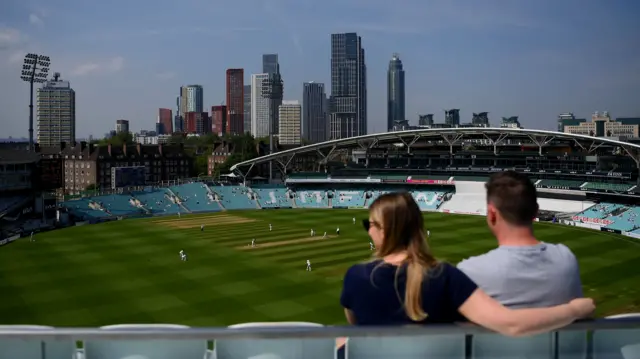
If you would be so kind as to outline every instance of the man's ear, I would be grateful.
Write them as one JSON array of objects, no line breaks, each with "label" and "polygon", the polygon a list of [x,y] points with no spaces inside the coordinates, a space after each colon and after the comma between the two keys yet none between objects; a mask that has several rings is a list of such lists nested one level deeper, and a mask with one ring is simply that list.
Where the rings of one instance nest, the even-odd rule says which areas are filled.
[{"label": "man's ear", "polygon": [[487,206],[487,222],[491,225],[495,225],[497,221],[499,215],[495,206],[490,203]]}]

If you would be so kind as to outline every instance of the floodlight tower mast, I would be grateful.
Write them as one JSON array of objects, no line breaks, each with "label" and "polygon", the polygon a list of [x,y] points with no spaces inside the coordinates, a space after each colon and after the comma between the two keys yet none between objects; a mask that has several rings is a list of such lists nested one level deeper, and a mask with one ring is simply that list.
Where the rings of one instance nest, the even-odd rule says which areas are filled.
[{"label": "floodlight tower mast", "polygon": [[29,118],[29,151],[34,152],[33,129],[33,91],[34,83],[43,83],[47,81],[48,72],[50,63],[50,58],[47,56],[30,53],[25,56],[24,61],[21,78],[24,82],[29,82],[30,86]]}]

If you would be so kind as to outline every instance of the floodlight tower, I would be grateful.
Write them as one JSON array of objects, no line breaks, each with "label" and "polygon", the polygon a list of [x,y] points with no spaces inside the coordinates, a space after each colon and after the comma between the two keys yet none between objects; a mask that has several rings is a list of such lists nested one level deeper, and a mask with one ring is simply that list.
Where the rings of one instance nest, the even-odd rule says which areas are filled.
[{"label": "floodlight tower", "polygon": [[48,72],[50,63],[50,58],[47,56],[30,53],[25,56],[24,61],[21,78],[24,82],[29,82],[30,86],[29,118],[29,151],[34,151],[33,130],[33,91],[34,83],[43,83],[47,81]]}]

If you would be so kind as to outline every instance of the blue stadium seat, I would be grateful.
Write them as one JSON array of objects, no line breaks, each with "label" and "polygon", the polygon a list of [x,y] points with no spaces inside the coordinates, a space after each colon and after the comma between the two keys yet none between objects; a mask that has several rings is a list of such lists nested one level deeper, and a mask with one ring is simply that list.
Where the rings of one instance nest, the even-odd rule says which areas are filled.
[{"label": "blue stadium seat", "polygon": [[336,191],[332,201],[332,206],[335,208],[363,207],[365,206],[365,190],[351,190],[347,191],[341,190]]},{"label": "blue stadium seat", "polygon": [[472,353],[472,359],[516,358],[520,357],[530,359],[548,359],[553,357],[554,347],[554,333],[545,333],[534,336],[519,338],[512,338],[497,334],[478,334],[473,336]]},{"label": "blue stadium seat", "polygon": [[221,203],[225,209],[257,209],[256,202],[250,198],[250,192],[248,188],[243,186],[216,186],[211,188],[212,191],[219,195]]},{"label": "blue stadium seat", "polygon": [[[332,338],[295,338],[293,339],[258,339],[216,340],[215,345],[215,359],[259,358],[296,359],[302,358],[307,359],[330,359],[335,357],[335,340]],[[230,329],[260,328],[277,327],[322,327],[323,325],[315,323],[301,322],[274,322],[270,323],[246,323],[229,326]]]},{"label": "blue stadium seat", "polygon": [[175,214],[185,211],[181,211],[180,206],[172,202],[168,197],[168,192],[164,189],[154,189],[150,188],[144,191],[131,192],[131,195],[142,203],[145,208],[153,214],[161,215],[162,214]]},{"label": "blue stadium seat", "polygon": [[291,202],[288,197],[288,189],[285,187],[252,187],[252,191],[255,193],[257,200],[262,208],[291,208],[292,206]]},{"label": "blue stadium seat", "polygon": [[454,335],[433,335],[408,337],[404,336],[400,337],[354,337],[347,339],[345,359],[380,359],[399,358],[403,359],[416,358],[428,358],[465,359],[465,334],[456,334]]},{"label": "blue stadium seat", "polygon": [[178,186],[171,186],[170,190],[184,201],[181,203],[192,212],[211,212],[220,211],[221,209],[214,199],[213,194],[209,189],[206,184],[198,182],[194,183],[183,184]]},{"label": "blue stadium seat", "polygon": [[298,208],[328,208],[329,206],[328,198],[326,193],[326,189],[308,189],[295,192],[295,203]]},{"label": "blue stadium seat", "polygon": [[[44,341],[36,340],[28,340],[4,338],[0,338],[0,359],[40,359],[44,358],[51,359],[70,359],[75,356],[76,349],[74,341],[54,340],[48,340]],[[28,330],[32,331],[54,329],[51,327],[43,326],[21,325],[0,325],[0,330]]]},{"label": "blue stadium seat", "polygon": [[636,359],[640,358],[640,329],[611,329],[609,330],[595,330],[593,334],[593,359]]},{"label": "blue stadium seat", "polygon": [[[129,358],[170,359],[205,359],[208,357],[207,346],[207,341],[194,339],[192,340],[95,340],[85,341],[84,346],[84,355],[85,359],[122,359]],[[114,325],[101,327],[101,329],[107,330],[146,329],[188,329],[189,327],[180,325],[164,324],[133,324],[129,325]]]}]

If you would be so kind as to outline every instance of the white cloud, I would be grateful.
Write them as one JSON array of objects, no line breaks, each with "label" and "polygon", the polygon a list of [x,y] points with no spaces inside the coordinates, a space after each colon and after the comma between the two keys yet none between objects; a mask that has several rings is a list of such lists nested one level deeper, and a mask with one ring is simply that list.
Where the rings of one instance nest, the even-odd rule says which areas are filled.
[{"label": "white cloud", "polygon": [[34,13],[31,13],[29,16],[29,22],[33,25],[39,26],[43,26],[44,24],[44,23],[41,17],[38,15]]},{"label": "white cloud", "polygon": [[176,74],[173,72],[160,72],[155,75],[156,78],[160,80],[169,80],[175,78]]},{"label": "white cloud", "polygon": [[72,75],[78,76],[82,76],[92,74],[102,74],[115,73],[121,71],[124,67],[124,58],[120,56],[117,56],[103,62],[89,62],[78,65],[71,70]]},{"label": "white cloud", "polygon": [[0,28],[0,49],[4,49],[12,47],[21,43],[25,40],[25,36],[19,31],[15,29],[9,28]]}]

